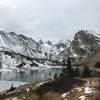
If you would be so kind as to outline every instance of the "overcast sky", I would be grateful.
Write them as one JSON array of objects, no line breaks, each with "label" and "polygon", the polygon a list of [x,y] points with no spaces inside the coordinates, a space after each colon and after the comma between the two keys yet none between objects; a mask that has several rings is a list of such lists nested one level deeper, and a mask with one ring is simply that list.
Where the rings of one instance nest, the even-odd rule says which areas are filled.
[{"label": "overcast sky", "polygon": [[3,30],[7,32],[12,31],[19,33],[22,33],[33,38],[34,39],[39,40],[40,38],[44,40],[48,40],[57,41],[63,39],[71,39],[76,31],[83,29],[87,29],[96,31],[100,31],[100,0],[0,0],[0,30]]}]

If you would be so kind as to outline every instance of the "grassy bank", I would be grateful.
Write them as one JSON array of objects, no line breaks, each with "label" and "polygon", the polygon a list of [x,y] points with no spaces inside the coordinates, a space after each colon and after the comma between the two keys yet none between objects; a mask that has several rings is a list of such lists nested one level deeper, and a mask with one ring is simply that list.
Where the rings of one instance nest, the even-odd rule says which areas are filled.
[{"label": "grassy bank", "polygon": [[[5,92],[7,93],[0,96],[0,100],[14,100],[12,99],[17,100],[81,100],[81,99],[81,98],[85,98],[86,99],[82,99],[83,100],[100,100],[100,95],[99,91],[100,87],[100,79],[98,78],[73,78],[75,79],[71,78],[63,78],[55,80],[50,80],[48,79],[37,82],[32,83],[30,84],[26,84],[17,88],[13,91]],[[87,89],[89,90],[86,90]]]}]

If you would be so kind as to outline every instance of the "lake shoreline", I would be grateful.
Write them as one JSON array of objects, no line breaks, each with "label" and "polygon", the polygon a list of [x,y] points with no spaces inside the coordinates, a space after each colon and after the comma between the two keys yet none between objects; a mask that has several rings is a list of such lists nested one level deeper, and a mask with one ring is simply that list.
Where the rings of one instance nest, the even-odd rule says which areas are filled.
[{"label": "lake shoreline", "polygon": [[42,66],[43,67],[39,67],[29,68],[31,69],[27,68],[29,69],[24,68],[20,68],[10,69],[0,69],[0,72],[23,72],[32,71],[45,69],[49,69],[56,68],[60,69],[64,67],[62,66],[50,66],[46,67]]},{"label": "lake shoreline", "polygon": [[[2,90],[9,89],[9,87],[10,89],[12,82],[14,86],[17,87],[21,84],[22,85],[25,83],[29,83],[42,80],[50,77],[53,79],[56,72],[58,76],[59,76],[61,72],[61,68],[41,68],[43,69],[33,70],[35,71],[20,72],[6,71],[4,71],[0,72],[0,87],[1,85],[0,90]],[[51,74],[51,76],[49,76],[49,71]]]},{"label": "lake shoreline", "polygon": [[[100,79],[100,78],[59,78],[56,80],[46,79],[39,81],[28,84],[23,85],[17,88],[13,91],[6,92],[6,90],[4,94],[1,95],[0,93],[0,99],[5,100],[11,100],[9,99],[14,100],[12,99],[16,98],[16,100],[55,100],[53,99],[58,100],[77,100],[83,98],[85,98],[81,100],[89,99],[87,100],[96,100],[96,98],[100,99],[100,91],[99,93],[100,89],[99,91],[95,86],[99,86],[100,84],[96,84],[99,83]],[[47,99],[48,98],[50,99]]]}]

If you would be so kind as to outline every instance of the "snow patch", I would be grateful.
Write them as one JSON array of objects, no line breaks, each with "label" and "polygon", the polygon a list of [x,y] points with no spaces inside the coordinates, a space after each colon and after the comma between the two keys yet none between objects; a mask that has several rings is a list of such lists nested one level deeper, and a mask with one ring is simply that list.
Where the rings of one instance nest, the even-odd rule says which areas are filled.
[{"label": "snow patch", "polygon": [[85,92],[83,93],[92,93],[92,88],[86,87],[85,88]]},{"label": "snow patch", "polygon": [[63,100],[67,100],[69,99],[65,99]]},{"label": "snow patch", "polygon": [[82,90],[79,86],[78,88],[73,88],[79,91],[83,91]]},{"label": "snow patch", "polygon": [[84,96],[80,96],[79,99],[81,100],[85,100],[85,94]]},{"label": "snow patch", "polygon": [[17,97],[13,97],[12,100],[18,100],[18,98]]},{"label": "snow patch", "polygon": [[44,82],[39,83],[39,85],[42,85],[48,82],[48,81]]},{"label": "snow patch", "polygon": [[88,80],[87,83],[86,82],[85,86],[91,86],[90,82]]},{"label": "snow patch", "polygon": [[31,90],[28,88],[26,88],[26,91],[29,92]]},{"label": "snow patch", "polygon": [[67,93],[63,93],[62,96],[63,98],[66,97]]},{"label": "snow patch", "polygon": [[36,85],[38,86],[38,87],[48,82],[49,81],[44,81],[46,82],[42,82]]},{"label": "snow patch", "polygon": [[73,52],[73,57],[78,57],[78,55],[74,53]]}]

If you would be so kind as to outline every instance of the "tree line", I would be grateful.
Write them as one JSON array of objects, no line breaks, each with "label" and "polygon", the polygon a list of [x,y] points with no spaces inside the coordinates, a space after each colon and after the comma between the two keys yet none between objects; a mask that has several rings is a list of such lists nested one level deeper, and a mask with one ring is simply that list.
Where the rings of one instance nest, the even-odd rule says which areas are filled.
[{"label": "tree line", "polygon": [[[83,64],[85,65],[81,68],[81,71],[80,68],[78,68],[74,69],[71,62],[71,58],[69,57],[68,57],[66,62],[64,57],[63,61],[64,65],[64,66],[62,70],[62,72],[60,76],[61,77],[71,77],[69,78],[76,77],[100,77],[100,72],[98,72],[95,70],[90,70],[90,69],[87,64]],[[67,65],[66,63],[67,62]]]}]

